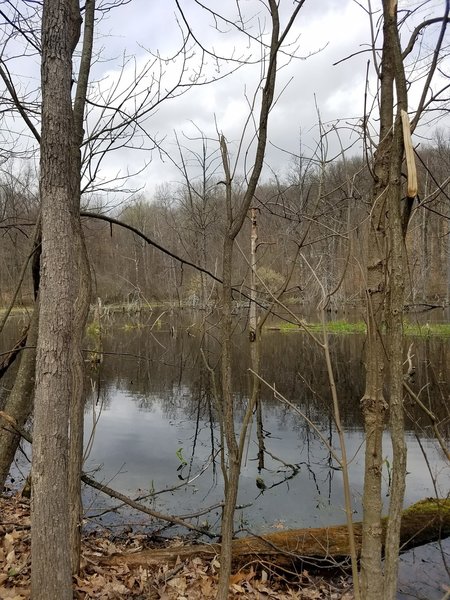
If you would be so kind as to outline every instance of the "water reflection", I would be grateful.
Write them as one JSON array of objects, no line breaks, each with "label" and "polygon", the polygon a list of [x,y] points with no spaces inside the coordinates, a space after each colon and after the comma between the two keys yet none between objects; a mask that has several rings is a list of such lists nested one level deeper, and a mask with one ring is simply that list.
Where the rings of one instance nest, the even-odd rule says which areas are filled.
[{"label": "water reflection", "polygon": [[[220,347],[213,327],[208,332],[195,326],[195,317],[189,314],[184,323],[179,321],[176,330],[161,318],[156,326],[130,328],[129,322],[114,321],[102,339],[106,356],[99,372],[93,370],[88,374],[89,384],[93,386],[87,402],[86,425],[88,433],[92,426],[91,411],[102,406],[102,414],[97,426],[88,464],[90,468],[101,465],[101,476],[122,491],[133,494],[136,489],[161,490],[203,473],[182,491],[159,495],[155,501],[158,508],[179,514],[193,512],[204,504],[214,504],[222,499],[221,475],[217,465],[219,431],[215,416],[211,377],[200,350],[204,349],[210,367],[217,365],[220,359]],[[341,478],[338,467],[311,427],[302,418],[276,399],[270,390],[263,386],[261,393],[264,424],[265,470],[259,473],[257,459],[258,443],[254,424],[246,446],[239,503],[252,506],[239,512],[241,522],[259,531],[280,521],[286,526],[321,525],[343,519],[343,500]],[[336,449],[337,442],[332,414],[328,380],[322,352],[303,333],[267,332],[264,337],[260,374],[302,410]],[[344,335],[331,337],[331,350],[349,455],[353,457],[350,471],[356,512],[360,514],[363,474],[363,441],[360,399],[363,393],[364,336]],[[407,402],[408,456],[407,503],[435,493],[424,452],[434,471],[445,468],[441,453],[433,439],[428,419],[418,407]],[[446,341],[435,338],[414,344],[416,371],[415,389],[430,409],[443,421],[447,415],[449,350]],[[249,388],[249,345],[243,326],[237,323],[234,340],[233,379],[237,421],[242,419]],[[386,434],[385,482],[387,487],[390,475],[390,445]],[[442,472],[437,485],[447,486]]]},{"label": "water reflection", "polygon": [[[214,408],[214,393],[209,368],[216,368],[220,360],[220,346],[214,320],[200,328],[198,315],[188,313],[181,319],[156,314],[144,319],[116,318],[108,323],[101,338],[105,355],[103,364],[87,367],[86,442],[89,454],[84,468],[95,473],[95,477],[120,491],[134,496],[171,489],[153,496],[148,502],[156,509],[179,515],[187,515],[222,501],[222,479],[218,462],[219,431]],[[338,466],[307,422],[276,398],[264,385],[261,391],[265,454],[265,470],[258,471],[258,441],[254,423],[246,444],[239,495],[236,526],[256,532],[277,527],[319,526],[344,521],[342,479]],[[305,334],[272,331],[264,334],[260,374],[304,413],[338,452],[328,381],[322,352]],[[356,519],[360,519],[364,464],[362,422],[360,406],[364,381],[364,337],[355,335],[330,336],[331,352],[348,451],[351,458],[350,475]],[[436,442],[428,417],[411,401],[407,400],[408,471],[406,497],[407,504],[428,496],[448,494],[449,469]],[[413,387],[427,407],[437,416],[442,434],[449,438],[450,352],[448,340],[436,338],[407,338],[407,347],[412,343],[416,372]],[[233,378],[237,425],[242,418],[250,387],[249,346],[244,323],[237,321],[234,339]],[[118,503],[86,489],[86,508],[91,516]],[[391,461],[389,439],[385,433],[384,491],[386,503]],[[220,508],[199,516],[198,522],[217,529],[220,521]],[[2,349],[9,348],[16,335],[16,327],[11,327],[3,334]],[[115,514],[108,513],[101,516],[103,525],[114,526]],[[128,515],[127,520],[148,524],[150,517]],[[202,356],[201,348],[208,359],[208,368]],[[93,340],[86,340],[86,345],[93,348]]]}]

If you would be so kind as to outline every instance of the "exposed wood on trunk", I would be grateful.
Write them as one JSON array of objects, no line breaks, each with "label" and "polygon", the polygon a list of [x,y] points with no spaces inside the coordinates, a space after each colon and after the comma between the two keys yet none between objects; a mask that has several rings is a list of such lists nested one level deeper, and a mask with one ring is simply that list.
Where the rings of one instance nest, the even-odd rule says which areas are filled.
[{"label": "exposed wood on trunk", "polygon": [[407,197],[413,199],[417,196],[418,190],[417,171],[416,167],[414,149],[412,141],[410,123],[408,114],[405,110],[401,109],[400,113],[402,122],[403,134],[403,140],[405,148],[405,156],[407,168]]},{"label": "exposed wood on trunk", "polygon": [[[233,540],[232,547],[233,564],[235,568],[252,561],[267,561],[282,566],[300,563],[306,559],[309,564],[317,559],[319,565],[324,567],[336,564],[336,560],[348,557],[350,553],[348,530],[346,524],[328,527],[296,529]],[[450,500],[426,499],[415,504],[403,512],[401,527],[401,547],[403,551],[423,544],[450,536]],[[117,565],[147,565],[186,559],[196,556],[213,557],[220,554],[220,544],[203,544],[152,550],[146,550],[129,554],[116,554],[100,560],[102,564]],[[354,528],[358,554],[361,548],[362,523],[355,523]],[[382,544],[384,548],[387,519],[382,520]]]}]

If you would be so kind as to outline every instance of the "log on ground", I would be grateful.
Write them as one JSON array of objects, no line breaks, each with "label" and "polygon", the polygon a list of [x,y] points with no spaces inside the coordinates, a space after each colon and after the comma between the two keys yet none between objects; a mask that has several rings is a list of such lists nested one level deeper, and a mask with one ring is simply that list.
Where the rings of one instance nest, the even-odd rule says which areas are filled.
[{"label": "log on ground", "polygon": [[[345,524],[320,528],[295,529],[236,539],[233,543],[233,562],[235,567],[252,562],[268,562],[280,566],[286,566],[307,561],[322,567],[336,565],[336,561],[347,558],[350,554],[347,528]],[[414,504],[403,512],[401,528],[401,547],[402,551],[450,536],[450,499],[427,499]],[[127,554],[114,554],[101,560],[101,564],[126,565],[149,565],[163,563],[173,563],[178,560],[190,559],[196,556],[211,558],[220,554],[220,544],[199,544],[173,547],[154,550],[150,549]],[[361,549],[362,522],[354,523],[357,552]],[[383,519],[383,543],[385,538],[387,519]]]}]

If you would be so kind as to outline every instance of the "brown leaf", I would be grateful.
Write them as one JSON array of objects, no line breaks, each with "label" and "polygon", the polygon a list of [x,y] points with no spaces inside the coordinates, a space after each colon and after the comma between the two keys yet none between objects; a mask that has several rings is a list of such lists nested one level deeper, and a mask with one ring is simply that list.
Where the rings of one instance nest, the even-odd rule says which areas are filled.
[{"label": "brown leaf", "polygon": [[15,587],[13,588],[0,588],[0,599],[3,600],[24,600],[25,596],[18,592],[17,588]]},{"label": "brown leaf", "polygon": [[203,579],[202,578],[201,586],[201,590],[203,594],[203,596],[207,597],[211,595],[212,594],[213,584],[212,579],[208,577]]},{"label": "brown leaf", "polygon": [[166,584],[171,588],[175,589],[180,593],[184,593],[187,587],[187,583],[185,578],[183,577],[177,577],[172,579]]},{"label": "brown leaf", "polygon": [[7,555],[13,549],[14,543],[14,539],[12,535],[8,533],[4,535],[3,544],[4,551],[5,551]]}]

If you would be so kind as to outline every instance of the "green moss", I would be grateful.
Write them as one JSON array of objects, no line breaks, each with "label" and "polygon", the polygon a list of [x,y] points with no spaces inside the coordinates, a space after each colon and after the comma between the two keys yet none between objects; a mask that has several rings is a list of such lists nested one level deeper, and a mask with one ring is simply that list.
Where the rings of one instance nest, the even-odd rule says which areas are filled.
[{"label": "green moss", "polygon": [[415,516],[416,514],[423,515],[428,515],[426,514],[435,515],[436,513],[440,513],[447,518],[450,518],[450,499],[445,499],[427,498],[417,502],[403,511],[403,516]]},{"label": "green moss", "polygon": [[143,329],[145,326],[144,324],[138,323],[126,323],[121,329],[126,332]]},{"label": "green moss", "polygon": [[339,321],[331,321],[326,324],[327,331],[334,333],[366,333],[366,325],[364,322],[360,322],[350,323],[346,321],[341,320]]}]

